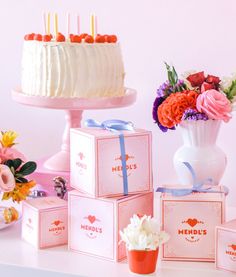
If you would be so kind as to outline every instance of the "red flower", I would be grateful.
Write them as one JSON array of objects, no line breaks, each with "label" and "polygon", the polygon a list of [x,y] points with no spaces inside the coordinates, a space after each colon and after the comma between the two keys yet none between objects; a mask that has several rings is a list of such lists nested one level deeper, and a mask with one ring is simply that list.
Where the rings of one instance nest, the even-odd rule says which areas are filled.
[{"label": "red flower", "polygon": [[205,80],[204,72],[203,71],[201,72],[197,72],[199,73],[192,74],[187,77],[187,80],[191,83],[192,87],[197,87],[202,85],[202,84]]},{"label": "red flower", "polygon": [[187,78],[187,80],[191,83],[192,87],[198,87],[201,93],[208,90],[213,89],[218,90],[220,81],[221,81],[219,77],[211,75],[208,75],[205,79],[204,72],[202,72],[204,71],[189,75]]},{"label": "red flower", "polygon": [[212,89],[216,89],[216,85],[213,83],[202,82],[204,83],[201,85],[201,90],[200,88],[201,93],[208,90]]},{"label": "red flower", "polygon": [[221,81],[219,77],[211,75],[208,75],[206,79],[207,84],[208,83],[212,83],[216,85],[219,85],[220,81]]}]

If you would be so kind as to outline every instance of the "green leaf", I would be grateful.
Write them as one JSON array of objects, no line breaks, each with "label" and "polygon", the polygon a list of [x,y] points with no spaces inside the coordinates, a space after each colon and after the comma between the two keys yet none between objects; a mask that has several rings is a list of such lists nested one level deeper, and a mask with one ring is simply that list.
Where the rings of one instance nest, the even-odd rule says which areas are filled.
[{"label": "green leaf", "polygon": [[13,160],[8,160],[4,162],[6,163],[3,163],[9,167],[9,168],[13,168],[14,170],[14,171],[21,165],[23,161],[20,159],[15,159]]},{"label": "green leaf", "polygon": [[32,173],[36,170],[37,166],[37,164],[35,162],[31,161],[30,161],[26,163],[20,168],[21,169],[17,172],[20,174],[24,176],[28,175]]},{"label": "green leaf", "polygon": [[233,99],[236,95],[236,80],[233,80],[229,88],[225,89],[224,92],[229,100],[232,101]]},{"label": "green leaf", "polygon": [[14,167],[14,165],[13,160],[8,160],[4,162],[5,165],[9,167],[9,168]]},{"label": "green leaf", "polygon": [[16,177],[15,180],[17,183],[27,183],[28,181],[26,178],[22,177]]},{"label": "green leaf", "polygon": [[165,65],[167,70],[168,79],[170,83],[171,86],[175,86],[178,80],[178,76],[176,71],[174,67],[172,65],[172,69],[165,61]]},{"label": "green leaf", "polygon": [[175,84],[176,84],[178,80],[178,76],[176,71],[174,67],[172,67],[173,75]]},{"label": "green leaf", "polygon": [[10,168],[10,169],[13,175],[15,176],[15,170],[13,166],[11,167]]},{"label": "green leaf", "polygon": [[23,162],[22,160],[18,158],[19,159],[14,159],[13,162],[13,166],[15,170],[19,168]]}]

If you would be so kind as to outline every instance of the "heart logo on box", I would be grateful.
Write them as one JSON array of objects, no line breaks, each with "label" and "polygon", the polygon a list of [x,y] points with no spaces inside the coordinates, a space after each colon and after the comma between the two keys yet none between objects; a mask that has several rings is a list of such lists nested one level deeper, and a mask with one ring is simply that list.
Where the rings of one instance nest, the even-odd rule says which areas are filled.
[{"label": "heart logo on box", "polygon": [[81,161],[82,160],[85,158],[85,157],[83,153],[81,152],[80,151],[78,155]]},{"label": "heart logo on box", "polygon": [[186,222],[188,224],[192,227],[194,227],[198,222],[199,221],[195,218],[191,219],[190,217]]},{"label": "heart logo on box", "polygon": [[59,220],[56,220],[51,224],[57,226],[61,223],[63,223],[63,222]]},{"label": "heart logo on box", "polygon": [[[130,159],[134,159],[134,156],[129,156],[127,153],[125,156],[126,161],[128,161]],[[122,156],[118,156],[120,157],[115,158],[115,160],[121,160],[122,162]]]},{"label": "heart logo on box", "polygon": [[87,217],[91,224],[92,224],[96,221],[96,217],[94,216],[90,215]]}]

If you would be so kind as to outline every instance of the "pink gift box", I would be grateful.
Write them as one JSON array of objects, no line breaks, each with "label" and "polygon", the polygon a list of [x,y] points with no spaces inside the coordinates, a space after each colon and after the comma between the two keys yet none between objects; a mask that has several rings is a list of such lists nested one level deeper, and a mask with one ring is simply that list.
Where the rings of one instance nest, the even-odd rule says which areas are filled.
[{"label": "pink gift box", "polygon": [[[123,194],[123,184],[120,145],[118,134],[110,131],[94,128],[83,128],[79,129],[71,129],[70,141],[71,149],[71,172],[70,185],[74,188],[82,192],[87,193],[91,196],[96,197],[118,196]],[[145,130],[137,129],[134,131],[123,131],[125,138],[126,159],[128,180],[128,192],[134,194],[152,191],[152,181],[151,132]]]},{"label": "pink gift box", "polygon": [[162,226],[165,231],[170,234],[170,239],[167,243],[163,245],[162,258],[164,260],[200,261],[208,261],[213,262],[215,259],[215,227],[218,225],[223,223],[225,218],[225,195],[222,188],[218,187],[219,193],[192,193],[189,195],[179,197],[173,196],[171,194],[163,193],[161,197]]},{"label": "pink gift box", "polygon": [[233,272],[236,272],[236,220],[233,220],[216,227],[216,268],[218,269],[222,269]]},{"label": "pink gift box", "polygon": [[33,245],[38,248],[44,248],[67,244],[68,240],[68,206],[66,201],[61,199],[57,197],[42,197],[44,198],[39,198],[27,200],[23,202],[22,230],[22,238]]},{"label": "pink gift box", "polygon": [[128,225],[133,214],[142,214],[153,215],[153,192],[129,196],[125,196],[113,198],[91,198],[74,190],[68,193],[69,215],[68,227],[69,231],[68,241],[69,249],[84,254],[92,255],[98,257],[114,261],[120,261],[126,257],[126,250],[124,242],[119,243],[120,239],[119,231],[126,227]]}]

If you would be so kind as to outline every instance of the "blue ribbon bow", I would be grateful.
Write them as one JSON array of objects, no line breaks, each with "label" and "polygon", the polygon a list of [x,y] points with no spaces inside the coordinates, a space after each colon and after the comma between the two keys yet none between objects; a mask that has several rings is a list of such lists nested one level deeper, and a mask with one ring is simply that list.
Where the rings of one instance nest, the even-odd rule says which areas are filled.
[{"label": "blue ribbon bow", "polygon": [[[156,192],[169,193],[170,193],[174,196],[183,196],[191,194],[193,192],[203,192],[214,193],[218,193],[221,191],[213,190],[212,189],[212,185],[214,185],[214,182],[212,178],[207,178],[207,179],[200,182],[197,181],[197,178],[193,168],[192,167],[189,162],[183,162],[183,163],[189,170],[192,176],[193,180],[193,184],[192,188],[173,188],[161,187],[157,188]],[[227,195],[229,191],[227,187],[225,186],[223,186],[223,193],[225,193]],[[209,185],[210,186],[205,188],[203,187],[207,185]]]},{"label": "blue ribbon bow", "polygon": [[89,119],[85,121],[85,125],[88,127],[95,127],[104,129],[112,132],[116,132],[119,134],[119,138],[121,155],[122,168],[123,182],[123,187],[124,195],[128,195],[128,180],[126,164],[126,157],[125,146],[124,135],[122,132],[123,130],[132,131],[134,130],[133,125],[131,122],[127,122],[122,120],[113,119],[111,120],[107,120],[101,123],[97,121],[92,119]]}]

